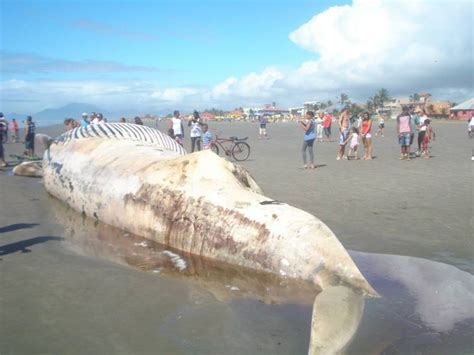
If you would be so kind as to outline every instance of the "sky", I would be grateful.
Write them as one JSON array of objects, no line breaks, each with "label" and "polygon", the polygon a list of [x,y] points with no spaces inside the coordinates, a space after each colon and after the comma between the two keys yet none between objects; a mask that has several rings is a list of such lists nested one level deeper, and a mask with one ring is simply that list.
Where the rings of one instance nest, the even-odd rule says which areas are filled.
[{"label": "sky", "polygon": [[470,0],[355,0],[351,1],[301,0],[155,0],[114,1],[46,0],[0,0],[0,110],[6,112],[31,113],[76,102],[92,104],[108,110],[122,110],[152,113],[176,108],[184,111],[214,107],[225,109],[260,106],[275,101],[279,107],[298,107],[305,101],[334,101],[342,93],[346,93],[353,101],[364,102],[383,86],[393,96],[407,96],[417,92],[431,92],[435,99],[459,102],[474,96],[473,33],[474,2]]}]

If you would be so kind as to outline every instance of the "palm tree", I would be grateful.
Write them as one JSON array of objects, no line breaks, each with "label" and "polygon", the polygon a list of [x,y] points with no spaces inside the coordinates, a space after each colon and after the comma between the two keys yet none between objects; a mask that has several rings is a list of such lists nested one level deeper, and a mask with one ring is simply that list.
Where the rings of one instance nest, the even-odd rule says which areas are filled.
[{"label": "palm tree", "polygon": [[344,103],[348,101],[349,99],[348,95],[343,93],[341,93],[340,96],[340,102],[343,107]]},{"label": "palm tree", "polygon": [[418,102],[420,97],[419,96],[417,93],[412,94],[414,95],[410,95],[409,100],[410,98],[410,102]]},{"label": "palm tree", "polygon": [[434,110],[434,106],[433,104],[429,104],[427,107],[427,108],[430,113],[431,114],[432,114]]},{"label": "palm tree", "polygon": [[374,107],[373,103],[372,98],[369,98],[366,104],[367,110],[371,112],[372,112]]},{"label": "palm tree", "polygon": [[382,88],[378,91],[377,95],[379,99],[380,105],[383,108],[385,102],[389,100],[390,98],[388,90],[384,88]]}]

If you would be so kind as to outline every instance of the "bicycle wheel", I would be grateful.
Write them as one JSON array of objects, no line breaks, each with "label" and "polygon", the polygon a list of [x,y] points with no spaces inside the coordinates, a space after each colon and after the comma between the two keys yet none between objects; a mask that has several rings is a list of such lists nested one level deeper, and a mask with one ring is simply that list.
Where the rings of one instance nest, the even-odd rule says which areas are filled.
[{"label": "bicycle wheel", "polygon": [[232,154],[233,158],[237,161],[242,161],[247,160],[250,154],[250,147],[247,143],[243,142],[236,142],[233,148],[232,149]]},{"label": "bicycle wheel", "polygon": [[211,151],[218,155],[219,155],[219,147],[214,143],[212,143],[211,146]]}]

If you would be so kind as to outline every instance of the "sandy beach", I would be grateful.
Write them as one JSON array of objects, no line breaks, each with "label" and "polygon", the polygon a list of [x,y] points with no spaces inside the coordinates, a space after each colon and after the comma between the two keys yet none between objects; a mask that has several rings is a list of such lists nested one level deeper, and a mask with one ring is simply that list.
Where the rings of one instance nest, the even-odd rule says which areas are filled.
[{"label": "sandy beach", "polygon": [[[10,168],[0,173],[0,279],[2,286],[0,297],[0,352],[7,354],[41,354],[52,353],[75,354],[217,354],[221,353],[306,354],[310,331],[311,305],[288,302],[277,306],[243,297],[220,297],[210,281],[192,282],[188,279],[163,275],[113,259],[113,251],[93,253],[92,239],[78,246],[70,241],[67,224],[60,216],[56,201],[45,192],[40,179],[12,176]],[[465,122],[434,122],[436,139],[431,145],[431,159],[399,160],[399,149],[393,122],[388,122],[384,137],[374,137],[374,161],[336,161],[337,134],[333,133],[333,142],[315,142],[316,169],[303,169],[301,156],[302,130],[294,123],[269,124],[268,128],[269,140],[258,140],[258,124],[246,123],[209,123],[214,135],[247,137],[252,149],[249,161],[242,162],[268,196],[312,213],[328,225],[347,249],[357,252],[409,256],[442,263],[461,278],[470,280],[474,272],[473,165],[471,158],[474,139],[468,139]],[[383,306],[368,304],[359,335],[348,350],[350,354],[376,354],[408,335],[398,332],[405,324],[393,318],[385,319],[388,336],[371,339],[382,321]],[[471,336],[474,328],[471,318],[458,333],[440,333],[454,338],[436,350],[437,338],[425,342],[426,353],[463,353],[474,346]],[[6,155],[23,153],[22,144],[5,144]],[[54,136],[61,132],[62,125],[37,130]],[[185,139],[185,148],[190,149],[189,135]],[[158,128],[165,129],[165,123],[160,123]]]}]

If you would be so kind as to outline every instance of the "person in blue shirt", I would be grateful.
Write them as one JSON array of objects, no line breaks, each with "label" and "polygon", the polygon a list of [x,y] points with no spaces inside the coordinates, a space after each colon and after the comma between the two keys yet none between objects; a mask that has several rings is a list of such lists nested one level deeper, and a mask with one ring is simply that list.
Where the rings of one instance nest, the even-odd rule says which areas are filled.
[{"label": "person in blue shirt", "polygon": [[[302,150],[302,154],[303,158],[304,168],[315,169],[314,160],[313,145],[316,137],[315,132],[315,127],[314,112],[308,110],[305,120],[300,122],[300,124],[305,133],[304,134],[304,140]],[[306,149],[309,153],[309,159],[311,161],[307,165]]]},{"label": "person in blue shirt", "polygon": [[87,113],[83,113],[82,116],[80,124],[81,124],[81,127],[87,127],[89,124],[88,117]]},{"label": "person in blue shirt", "polygon": [[211,147],[212,139],[212,135],[208,128],[208,126],[207,124],[203,124],[202,127],[202,137],[203,149],[210,149]]}]

